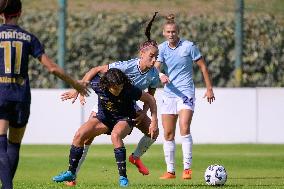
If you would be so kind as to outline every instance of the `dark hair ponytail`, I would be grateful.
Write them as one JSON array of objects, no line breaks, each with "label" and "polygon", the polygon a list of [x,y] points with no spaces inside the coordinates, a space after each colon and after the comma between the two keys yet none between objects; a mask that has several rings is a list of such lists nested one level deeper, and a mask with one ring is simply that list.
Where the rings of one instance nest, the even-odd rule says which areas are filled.
[{"label": "dark hair ponytail", "polygon": [[147,26],[145,32],[146,38],[147,36],[148,41],[151,41],[151,30],[152,24],[155,19],[156,16],[158,12],[155,12],[155,13],[150,21]]},{"label": "dark hair ponytail", "polygon": [[150,46],[155,46],[153,47],[159,48],[157,47],[157,43],[156,41],[151,39],[151,31],[152,23],[153,23],[158,12],[155,12],[155,13],[150,21],[147,26],[145,32],[145,36],[147,37],[147,41],[146,41],[141,44],[139,49],[140,51],[145,49],[146,48]]}]

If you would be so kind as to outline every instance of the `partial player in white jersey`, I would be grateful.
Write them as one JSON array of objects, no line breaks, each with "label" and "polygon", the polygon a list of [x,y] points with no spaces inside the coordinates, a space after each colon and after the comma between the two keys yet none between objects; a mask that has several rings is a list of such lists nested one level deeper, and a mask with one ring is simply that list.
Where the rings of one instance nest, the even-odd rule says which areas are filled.
[{"label": "partial player in white jersey", "polygon": [[[111,68],[117,68],[126,74],[133,83],[133,85],[137,87],[142,90],[148,89],[148,93],[154,96],[155,91],[159,83],[159,76],[158,71],[154,65],[157,60],[158,52],[158,46],[155,41],[150,39],[150,31],[152,23],[156,15],[156,12],[152,19],[149,23],[146,29],[145,35],[147,36],[148,40],[141,44],[139,48],[139,58],[132,59],[127,61],[120,61],[112,63],[108,65],[104,65],[95,67],[86,73],[82,80],[82,81],[87,82],[91,81],[94,76],[101,73],[102,74],[107,72]],[[149,107],[144,104],[143,109],[136,106],[137,114],[136,122],[136,126],[144,135],[140,140],[137,147],[133,153],[129,157],[129,161],[137,167],[140,173],[144,175],[148,175],[149,171],[147,167],[143,165],[143,164],[140,158],[156,140],[159,132],[158,127],[153,128],[150,126],[151,120],[147,115]],[[84,152],[77,168],[76,173],[77,174],[87,154],[88,149],[92,142],[94,138],[91,139],[85,142]],[[74,89],[63,94],[66,99],[73,99],[73,103],[78,98],[78,94]],[[97,105],[95,105],[89,118],[90,121],[96,116]],[[79,96],[81,104],[84,104],[85,102],[84,96]],[[66,182],[66,185],[76,185],[76,182],[72,181],[73,182]]]},{"label": "partial player in white jersey", "polygon": [[197,46],[191,41],[180,39],[179,34],[179,28],[177,24],[174,20],[174,15],[170,14],[167,18],[167,20],[163,27],[163,34],[166,39],[167,40],[159,45],[159,53],[157,62],[155,65],[160,71],[163,67],[164,73],[159,73],[161,81],[164,85],[164,89],[161,109],[162,115],[162,123],[164,130],[164,143],[163,147],[164,149],[165,161],[167,165],[167,172],[160,177],[160,179],[170,179],[175,178],[175,132],[177,119],[179,118],[180,133],[182,137],[182,147],[184,169],[182,179],[191,179],[192,172],[191,168],[192,160],[192,137],[190,131],[190,126],[194,110],[195,102],[195,89],[193,79],[193,73],[192,68],[194,62],[199,66],[204,78],[207,90],[204,97],[207,97],[208,102],[211,104],[215,99],[208,71],[204,60]]}]

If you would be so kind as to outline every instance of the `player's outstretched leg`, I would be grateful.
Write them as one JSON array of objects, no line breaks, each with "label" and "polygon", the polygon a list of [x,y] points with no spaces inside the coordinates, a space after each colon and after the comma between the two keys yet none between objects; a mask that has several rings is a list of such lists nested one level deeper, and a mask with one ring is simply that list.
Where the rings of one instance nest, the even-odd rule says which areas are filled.
[{"label": "player's outstretched leg", "polygon": [[149,173],[149,172],[148,168],[144,165],[139,157],[135,157],[134,154],[131,154],[129,157],[129,162],[130,162],[137,167],[140,173],[144,175],[148,175]]},{"label": "player's outstretched leg", "polygon": [[132,155],[129,156],[129,162],[130,162],[137,167],[140,173],[144,175],[148,175],[149,174],[149,170],[148,169],[142,162],[140,158],[149,148],[155,141],[157,139],[152,139],[149,137],[145,135],[140,139],[140,140],[137,146],[137,147]]}]

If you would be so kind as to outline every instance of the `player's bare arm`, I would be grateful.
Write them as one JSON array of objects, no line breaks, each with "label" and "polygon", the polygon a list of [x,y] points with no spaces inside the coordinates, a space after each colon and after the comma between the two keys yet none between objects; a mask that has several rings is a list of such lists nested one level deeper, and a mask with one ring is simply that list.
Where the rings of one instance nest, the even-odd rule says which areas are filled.
[{"label": "player's bare arm", "polygon": [[161,73],[161,62],[157,61],[156,60],[155,67],[158,69],[159,73],[159,77],[163,85],[164,84],[170,83],[169,77],[163,73]]},{"label": "player's bare arm", "polygon": [[[137,112],[137,116],[135,120],[137,123],[138,124],[140,124],[143,120],[146,115],[148,110],[149,110],[149,106],[148,105],[144,103],[143,108],[143,110]],[[157,88],[150,88],[149,86],[148,91],[147,93],[153,96],[154,96],[156,89]]]},{"label": "player's bare arm", "polygon": [[43,54],[43,55],[39,57],[39,61],[47,68],[49,72],[55,75],[69,84],[81,94],[85,96],[88,96],[89,94],[89,90],[88,90],[86,85],[82,85],[84,84],[78,82],[70,77],[66,74],[65,73],[63,69],[62,69],[56,64],[45,54]]},{"label": "player's bare arm", "polygon": [[[102,66],[98,66],[93,68],[89,71],[88,71],[80,82],[81,82],[87,85],[92,78],[99,73],[105,73],[108,69],[108,65],[104,65]],[[79,94],[77,90],[72,89],[66,92],[61,95],[61,100],[63,101],[67,100],[72,99],[72,104],[77,100],[78,96],[79,96],[80,103],[83,105],[86,103],[84,95],[80,95],[80,97]]]},{"label": "player's bare arm", "polygon": [[213,89],[209,75],[207,67],[203,58],[202,58],[197,61],[196,62],[196,63],[199,67],[203,75],[205,83],[207,90],[204,96],[204,98],[207,97],[207,101],[211,104],[215,99],[214,92],[213,94]]},{"label": "player's bare arm", "polygon": [[140,99],[143,102],[149,106],[151,114],[151,123],[149,129],[149,133],[152,139],[156,137],[157,137],[158,133],[158,124],[157,111],[157,107],[155,98],[151,95],[143,91],[142,90],[142,95]]},{"label": "player's bare arm", "polygon": [[103,66],[98,66],[93,68],[85,74],[82,80],[82,81],[89,82],[93,77],[99,73],[106,73],[109,68],[108,65],[101,65]]}]

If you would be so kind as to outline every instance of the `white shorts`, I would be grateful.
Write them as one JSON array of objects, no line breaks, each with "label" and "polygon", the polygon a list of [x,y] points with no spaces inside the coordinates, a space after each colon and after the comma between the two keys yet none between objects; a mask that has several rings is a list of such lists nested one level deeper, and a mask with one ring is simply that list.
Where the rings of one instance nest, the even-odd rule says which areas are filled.
[{"label": "white shorts", "polygon": [[193,111],[194,111],[195,105],[195,97],[190,97],[184,96],[183,98],[179,97],[168,97],[164,96],[163,95],[162,100],[161,114],[178,114],[179,111],[183,109],[189,109]]},{"label": "white shorts", "polygon": [[97,104],[93,106],[92,111],[92,112],[96,112],[97,114],[98,110],[98,104]]}]

